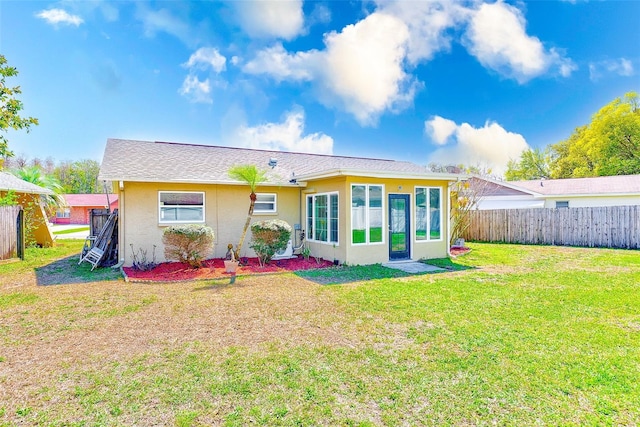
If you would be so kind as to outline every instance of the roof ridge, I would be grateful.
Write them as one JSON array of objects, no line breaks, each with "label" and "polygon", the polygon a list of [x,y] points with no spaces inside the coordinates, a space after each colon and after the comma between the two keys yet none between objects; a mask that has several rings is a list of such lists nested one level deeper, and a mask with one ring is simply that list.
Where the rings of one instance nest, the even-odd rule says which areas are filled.
[{"label": "roof ridge", "polygon": [[199,144],[164,141],[137,141],[140,142],[145,142],[159,144],[187,146],[210,148],[219,148],[233,150],[245,150],[254,152],[277,153],[282,153],[298,155],[305,155],[321,157],[368,160],[383,161],[401,163],[413,163],[413,162],[389,159],[368,157],[346,156],[342,155],[324,154],[303,152],[276,150],[271,150],[240,147],[233,147],[218,145]]}]

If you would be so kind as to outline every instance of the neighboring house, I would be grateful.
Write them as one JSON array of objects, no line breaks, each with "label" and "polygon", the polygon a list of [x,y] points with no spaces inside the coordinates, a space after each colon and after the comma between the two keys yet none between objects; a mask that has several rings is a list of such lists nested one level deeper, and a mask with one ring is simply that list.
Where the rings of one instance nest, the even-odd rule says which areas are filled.
[{"label": "neighboring house", "polygon": [[592,207],[640,205],[640,175],[627,175],[625,176],[615,176],[563,179],[545,179],[530,181],[505,181],[485,180],[487,184],[482,199],[479,204],[479,209],[483,210],[492,209],[547,208]]},{"label": "neighboring house", "polygon": [[[459,179],[458,175],[430,173],[423,167],[410,162],[185,144],[109,139],[106,145],[99,179],[112,181],[119,198],[119,259],[127,265],[132,264],[132,251],[145,250],[150,255],[155,245],[157,261],[163,261],[162,231],[166,226],[183,223],[201,223],[212,227],[215,233],[215,248],[212,257],[224,257],[229,243],[238,244],[249,206],[249,186],[229,178],[228,169],[235,165],[253,164],[267,171],[267,181],[258,186],[256,207],[253,221],[278,218],[288,222],[294,229],[296,240],[303,229],[312,255],[354,264],[374,264],[396,259],[440,258],[448,255],[449,227],[449,182]],[[254,252],[249,248],[250,234],[240,256],[253,256]]]},{"label": "neighboring house", "polygon": [[41,200],[41,196],[46,195],[53,195],[52,191],[20,179],[9,173],[0,171],[0,196],[5,196],[9,191],[13,191],[16,195],[18,205],[25,207],[31,205],[35,207],[33,210],[34,215],[33,222],[36,226],[33,230],[33,236],[37,244],[47,248],[53,244],[53,236],[49,228],[46,214]]},{"label": "neighboring house", "polygon": [[109,209],[112,211],[118,207],[118,194],[63,194],[67,206],[58,209],[51,221],[56,224],[89,224],[90,220],[90,213],[92,209]]}]

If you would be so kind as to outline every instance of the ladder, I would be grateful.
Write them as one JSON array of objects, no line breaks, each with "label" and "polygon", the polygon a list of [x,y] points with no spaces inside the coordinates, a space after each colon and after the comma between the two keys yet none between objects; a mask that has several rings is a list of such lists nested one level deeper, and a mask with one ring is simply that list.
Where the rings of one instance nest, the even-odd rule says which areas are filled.
[{"label": "ladder", "polygon": [[[78,265],[86,261],[92,265],[91,271],[93,271],[100,263],[103,259],[107,251],[107,249],[113,237],[114,230],[117,223],[117,214],[118,210],[116,209],[111,213],[97,237],[93,240],[88,239],[79,260]],[[87,251],[86,247],[87,242],[90,245]]]}]

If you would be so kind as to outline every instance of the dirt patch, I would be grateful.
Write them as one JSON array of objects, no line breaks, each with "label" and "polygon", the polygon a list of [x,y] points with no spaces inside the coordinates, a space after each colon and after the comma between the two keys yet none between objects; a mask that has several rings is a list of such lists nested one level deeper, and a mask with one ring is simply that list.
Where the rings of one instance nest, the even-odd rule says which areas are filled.
[{"label": "dirt patch", "polygon": [[[233,274],[225,272],[224,259],[205,260],[200,268],[194,268],[185,263],[173,262],[162,263],[149,271],[138,271],[130,267],[122,268],[128,279],[133,281],[166,282],[193,280],[200,280],[228,278]],[[257,258],[248,258],[238,268],[236,272],[237,276],[259,275],[273,273],[279,273],[331,267],[332,263],[324,260],[306,259],[302,257],[273,261],[262,267]]]},{"label": "dirt patch", "polygon": [[0,313],[0,400],[10,408],[44,405],[38,397],[43,388],[54,390],[61,386],[61,378],[74,377],[78,372],[97,371],[141,357],[153,359],[169,352],[192,346],[215,353],[229,347],[240,347],[259,352],[272,343],[295,346],[302,344],[353,348],[363,345],[343,310],[323,287],[291,274],[261,275],[239,277],[234,285],[202,281],[175,283],[127,283],[122,280],[70,284],[65,286],[38,286],[33,273],[23,275],[20,288],[0,290],[0,296],[17,292],[30,295],[23,302],[3,307]]}]

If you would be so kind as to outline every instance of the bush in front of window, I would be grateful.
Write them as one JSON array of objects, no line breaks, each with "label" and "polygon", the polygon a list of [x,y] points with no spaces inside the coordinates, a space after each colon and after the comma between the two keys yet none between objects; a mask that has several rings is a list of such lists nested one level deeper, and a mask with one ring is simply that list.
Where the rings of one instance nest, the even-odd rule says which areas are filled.
[{"label": "bush in front of window", "polygon": [[162,240],[165,246],[164,253],[166,259],[187,263],[193,267],[200,267],[203,260],[212,252],[214,241],[214,232],[212,228],[201,224],[188,224],[184,225],[176,225],[165,228]]},{"label": "bush in front of window", "polygon": [[270,262],[275,253],[286,248],[291,235],[292,229],[290,225],[286,222],[281,220],[276,219],[274,220],[265,220],[256,222],[251,225],[252,237],[252,241],[250,247],[255,251],[258,256],[261,267]]}]

